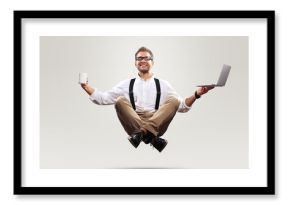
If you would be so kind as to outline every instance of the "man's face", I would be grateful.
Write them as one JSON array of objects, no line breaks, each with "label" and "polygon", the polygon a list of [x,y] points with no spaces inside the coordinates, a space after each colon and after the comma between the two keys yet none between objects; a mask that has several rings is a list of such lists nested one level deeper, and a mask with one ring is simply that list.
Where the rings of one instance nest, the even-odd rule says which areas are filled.
[{"label": "man's face", "polygon": [[151,59],[150,53],[149,53],[145,51],[142,51],[138,53],[135,60],[135,65],[139,72],[144,73],[148,73],[153,65],[154,63],[152,57]]}]

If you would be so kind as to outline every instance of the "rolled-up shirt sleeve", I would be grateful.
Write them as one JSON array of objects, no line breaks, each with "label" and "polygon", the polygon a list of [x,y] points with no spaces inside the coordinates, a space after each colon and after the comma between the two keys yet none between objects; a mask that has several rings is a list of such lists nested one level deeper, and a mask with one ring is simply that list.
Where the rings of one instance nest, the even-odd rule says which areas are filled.
[{"label": "rolled-up shirt sleeve", "polygon": [[90,95],[89,99],[94,103],[100,105],[110,105],[115,104],[118,97],[124,95],[124,84],[125,83],[121,82],[110,90],[108,91],[103,92],[99,91],[95,88],[95,91]]},{"label": "rolled-up shirt sleeve", "polygon": [[179,98],[180,104],[178,110],[178,112],[182,112],[183,113],[188,112],[191,108],[193,106],[187,106],[185,102],[185,99],[184,99],[180,97]]}]

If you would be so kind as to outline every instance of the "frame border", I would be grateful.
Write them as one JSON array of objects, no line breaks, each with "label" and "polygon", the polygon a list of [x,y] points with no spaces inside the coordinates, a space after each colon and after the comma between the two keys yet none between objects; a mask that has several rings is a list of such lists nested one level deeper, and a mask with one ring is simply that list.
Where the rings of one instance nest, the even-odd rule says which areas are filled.
[{"label": "frame border", "polygon": [[[14,195],[107,195],[222,195],[271,195],[275,194],[275,11],[271,10],[257,11],[252,10],[250,11],[225,11],[221,10],[217,11],[196,11],[192,10],[180,11],[144,11],[146,10],[138,11],[69,11],[28,11],[14,11],[14,77],[13,101],[14,113]],[[23,18],[117,18],[208,18],[262,18],[267,19],[267,82],[274,82],[274,86],[267,84],[267,177],[267,187],[23,187],[21,182],[22,180],[22,164],[21,155],[22,151],[21,147],[22,143],[22,113],[21,109],[22,103],[21,82],[22,70],[21,64],[22,60],[21,55],[22,44],[21,40],[22,34],[22,27],[21,23]]]}]

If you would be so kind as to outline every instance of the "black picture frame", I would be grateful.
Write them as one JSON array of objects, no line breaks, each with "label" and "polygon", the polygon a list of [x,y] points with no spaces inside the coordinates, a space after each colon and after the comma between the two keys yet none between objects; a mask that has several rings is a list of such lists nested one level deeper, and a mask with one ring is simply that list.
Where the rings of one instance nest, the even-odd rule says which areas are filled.
[{"label": "black picture frame", "polygon": [[[58,195],[124,195],[202,195],[206,194],[217,195],[221,194],[232,195],[271,195],[275,194],[275,85],[275,11],[14,11],[14,195],[45,195],[49,194]],[[22,117],[22,101],[23,93],[21,92],[22,84],[22,55],[21,51],[22,47],[22,19],[32,19],[34,18],[40,19],[59,18],[131,18],[140,19],[163,18],[176,18],[180,19],[191,18],[233,19],[266,19],[267,23],[267,82],[271,82],[271,85],[267,84],[267,186],[263,187],[24,187],[22,183],[22,168],[23,164],[22,157],[22,130],[23,126]]]}]

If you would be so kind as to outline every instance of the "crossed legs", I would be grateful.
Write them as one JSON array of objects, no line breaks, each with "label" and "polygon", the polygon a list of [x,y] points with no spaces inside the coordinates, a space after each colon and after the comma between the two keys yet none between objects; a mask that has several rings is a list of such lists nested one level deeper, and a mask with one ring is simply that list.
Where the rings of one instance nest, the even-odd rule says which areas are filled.
[{"label": "crossed legs", "polygon": [[159,108],[156,112],[136,112],[132,107],[131,103],[124,97],[118,97],[117,101],[115,105],[116,111],[119,119],[121,123],[128,135],[131,135],[139,132],[143,132],[146,134],[148,131],[157,137],[162,136],[166,131],[168,127],[175,115],[179,106],[180,101],[179,103],[178,99],[173,96],[169,96],[166,100]]}]

